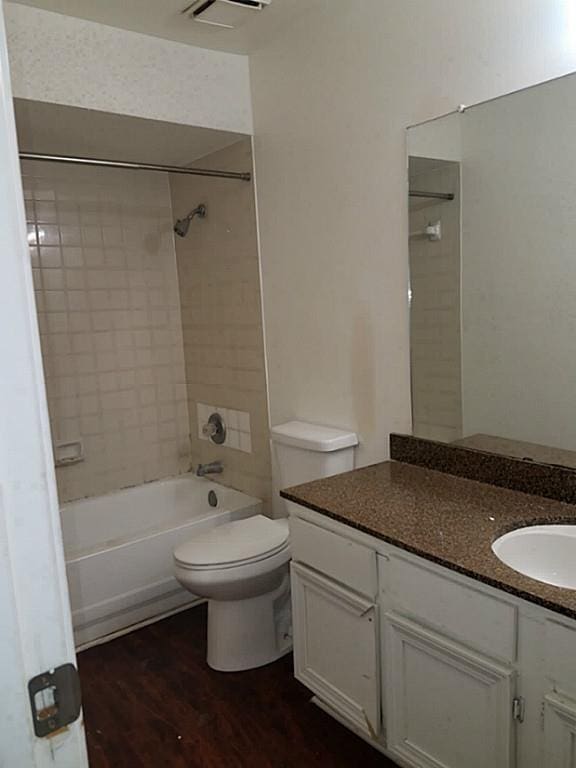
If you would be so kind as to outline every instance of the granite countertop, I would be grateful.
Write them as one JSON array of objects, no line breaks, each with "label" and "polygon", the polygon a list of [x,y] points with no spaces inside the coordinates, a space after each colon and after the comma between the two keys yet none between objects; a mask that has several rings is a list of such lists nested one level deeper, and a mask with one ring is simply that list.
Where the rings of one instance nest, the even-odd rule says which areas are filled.
[{"label": "granite countertop", "polygon": [[576,590],[557,587],[540,582],[518,573],[501,562],[492,552],[491,543],[502,534],[517,528],[535,524],[566,522],[576,524],[576,506],[486,484],[399,462],[386,462],[290,488],[281,492],[283,497],[422,557],[527,600],[576,619]]}]

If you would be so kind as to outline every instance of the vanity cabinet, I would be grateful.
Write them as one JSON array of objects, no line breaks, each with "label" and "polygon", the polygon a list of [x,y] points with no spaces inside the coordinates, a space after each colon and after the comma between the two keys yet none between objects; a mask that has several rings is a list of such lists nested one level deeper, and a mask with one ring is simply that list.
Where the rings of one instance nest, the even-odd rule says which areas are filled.
[{"label": "vanity cabinet", "polygon": [[317,703],[404,768],[576,768],[576,622],[449,570],[315,512],[294,505],[291,517],[295,676],[315,694]]}]

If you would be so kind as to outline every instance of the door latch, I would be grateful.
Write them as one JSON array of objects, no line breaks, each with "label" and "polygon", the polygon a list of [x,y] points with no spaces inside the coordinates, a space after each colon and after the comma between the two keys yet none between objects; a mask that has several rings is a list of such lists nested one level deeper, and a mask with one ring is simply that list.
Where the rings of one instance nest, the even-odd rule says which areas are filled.
[{"label": "door latch", "polygon": [[31,706],[34,731],[37,737],[46,737],[67,726],[79,717],[81,706],[81,694],[79,676],[76,668],[73,664],[69,663],[43,673],[29,680],[28,685],[29,697]]},{"label": "door latch", "polygon": [[524,723],[525,711],[525,701],[523,697],[516,697],[513,699],[512,714],[514,720],[520,723]]}]

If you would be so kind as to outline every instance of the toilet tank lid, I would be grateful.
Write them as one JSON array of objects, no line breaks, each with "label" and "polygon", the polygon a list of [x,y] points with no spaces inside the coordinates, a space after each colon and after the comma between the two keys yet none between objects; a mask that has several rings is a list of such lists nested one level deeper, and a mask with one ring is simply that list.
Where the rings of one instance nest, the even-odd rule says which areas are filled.
[{"label": "toilet tank lid", "polygon": [[355,432],[297,421],[291,421],[271,428],[271,437],[274,442],[311,451],[324,452],[336,451],[358,445],[358,438]]}]

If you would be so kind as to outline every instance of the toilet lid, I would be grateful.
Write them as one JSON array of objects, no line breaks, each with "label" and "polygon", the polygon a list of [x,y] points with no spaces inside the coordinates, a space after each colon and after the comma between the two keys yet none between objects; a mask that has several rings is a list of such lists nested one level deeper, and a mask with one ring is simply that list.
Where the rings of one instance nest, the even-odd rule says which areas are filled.
[{"label": "toilet lid", "polygon": [[288,520],[272,520],[262,515],[256,515],[245,519],[223,524],[201,534],[177,547],[174,551],[174,557],[177,562],[188,567],[213,567],[233,564],[261,558],[275,553],[286,545],[289,537]]}]

